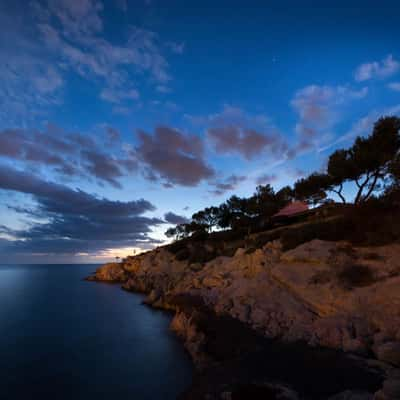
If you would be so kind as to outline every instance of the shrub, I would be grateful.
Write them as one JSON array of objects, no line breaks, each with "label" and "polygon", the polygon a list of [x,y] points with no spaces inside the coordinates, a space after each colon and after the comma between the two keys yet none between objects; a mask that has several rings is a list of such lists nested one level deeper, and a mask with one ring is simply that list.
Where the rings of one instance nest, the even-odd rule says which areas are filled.
[{"label": "shrub", "polygon": [[194,232],[190,238],[191,241],[202,241],[206,240],[209,236],[209,234],[207,232],[203,231],[198,231]]},{"label": "shrub", "polygon": [[268,231],[258,234],[252,238],[251,239],[248,243],[248,246],[257,248],[261,248],[267,243],[281,238],[282,232],[281,230],[271,230],[273,231]]},{"label": "shrub", "polygon": [[255,247],[251,247],[245,250],[245,254],[248,254],[246,255],[254,253],[256,250],[256,248]]},{"label": "shrub", "polygon": [[372,198],[372,200],[360,206],[347,208],[341,216],[332,219],[305,224],[295,228],[289,228],[283,232],[281,239],[282,245],[284,250],[293,249],[299,245],[314,239],[333,241],[338,241],[343,240],[348,241],[355,245],[368,246],[378,246],[395,242],[400,240],[400,210],[396,207],[388,207],[382,202]]},{"label": "shrub", "polygon": [[309,241],[316,239],[331,241],[343,240],[348,228],[346,221],[341,218],[331,220],[311,223],[302,225],[298,227],[286,230],[281,237],[281,242],[284,251],[289,250]]},{"label": "shrub", "polygon": [[191,251],[189,257],[188,256],[188,261],[190,264],[195,263],[205,263],[217,257],[218,254],[214,251],[208,251],[203,248],[201,250],[199,247],[199,249]]},{"label": "shrub", "polygon": [[183,261],[189,258],[190,254],[190,252],[188,248],[186,246],[175,253],[175,256],[178,261]]},{"label": "shrub", "polygon": [[[265,244],[280,238],[284,252],[314,239],[330,241],[339,241],[344,240],[359,246],[377,246],[400,241],[400,208],[385,198],[379,199],[373,198],[364,204],[342,207],[333,209],[336,215],[328,218],[316,214],[315,221],[295,226],[287,226],[247,236],[247,230],[227,230],[210,233],[200,232],[189,237],[175,242],[167,246],[168,250],[177,256],[179,260],[189,260],[189,262],[207,262],[218,256],[233,256],[239,246],[254,249],[262,248]],[[351,247],[347,251],[352,252]]]},{"label": "shrub", "polygon": [[228,242],[233,241],[240,240],[245,236],[246,232],[245,230],[237,229],[238,230],[234,230],[228,229],[230,230],[226,230],[214,232],[209,235],[209,240],[212,241]]},{"label": "shrub", "polygon": [[187,247],[188,241],[187,239],[183,239],[174,242],[168,245],[167,246],[168,251],[169,251],[174,254],[176,254]]},{"label": "shrub", "polygon": [[363,265],[357,264],[347,264],[341,268],[336,275],[337,280],[343,287],[347,289],[351,289],[355,287],[361,287],[368,286],[376,282],[376,279],[372,270],[368,267]]}]

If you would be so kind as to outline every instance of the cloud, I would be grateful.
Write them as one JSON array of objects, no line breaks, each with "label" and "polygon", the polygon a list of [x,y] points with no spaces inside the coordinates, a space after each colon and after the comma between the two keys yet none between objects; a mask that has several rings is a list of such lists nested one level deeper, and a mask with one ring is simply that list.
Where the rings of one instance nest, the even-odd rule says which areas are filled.
[{"label": "cloud", "polygon": [[126,100],[130,100],[128,99],[134,100],[138,99],[140,96],[139,92],[135,89],[131,89],[127,91],[123,89],[107,88],[103,88],[100,94],[100,98],[104,100],[109,102],[118,104],[122,102],[120,101]]},{"label": "cloud", "polygon": [[194,125],[204,126],[208,127],[209,126],[213,127],[231,125],[243,127],[250,127],[254,129],[261,129],[269,127],[269,120],[264,114],[249,114],[240,108],[225,104],[221,112],[207,115],[205,116],[195,116],[186,114],[184,117]]},{"label": "cloud", "polygon": [[[0,67],[2,82],[0,86],[0,100],[3,105],[0,114],[0,120],[7,121],[9,126],[13,124],[20,126],[22,121],[27,123],[46,112],[50,106],[62,104],[63,90],[72,72],[99,85],[99,99],[116,104],[137,101],[140,95],[137,87],[133,83],[139,76],[146,75],[151,86],[166,86],[171,79],[168,62],[165,56],[171,48],[171,42],[165,41],[153,31],[127,25],[123,38],[116,42],[106,39],[103,17],[103,2],[95,0],[33,0],[29,5],[29,9],[25,16],[16,14],[13,7],[0,7],[2,29],[7,32],[7,40],[0,40],[0,52],[4,61]],[[125,10],[128,2],[119,0],[117,5]],[[183,49],[183,45],[174,43],[174,50]]]},{"label": "cloud", "polygon": [[302,177],[306,175],[305,171],[299,168],[295,168],[295,169],[290,170],[290,174],[293,178],[297,179]]},{"label": "cloud", "polygon": [[304,136],[313,136],[317,133],[312,129],[315,127],[322,127],[327,125],[331,125],[335,122],[337,115],[337,107],[347,103],[352,100],[361,99],[365,97],[369,91],[366,87],[359,90],[353,90],[343,86],[325,86],[311,85],[301,89],[295,93],[293,100],[292,98],[291,104],[299,115],[300,121],[298,126]]},{"label": "cloud", "polygon": [[[31,0],[25,15],[17,14],[15,7],[0,6],[0,22],[8,40],[0,40],[0,53],[4,61],[0,66],[0,73],[2,80],[0,87],[0,121],[6,126],[30,126],[46,115],[52,107],[59,106],[63,101],[64,90],[74,73],[97,86],[99,99],[114,105],[113,112],[128,116],[131,103],[138,102],[140,95],[136,82],[140,79],[157,90],[165,93],[170,90],[169,84],[172,79],[169,72],[169,65],[166,57],[172,52],[183,52],[184,44],[165,40],[153,31],[129,25],[125,26],[118,40],[111,40],[107,37],[106,20],[102,1],[94,0]],[[126,11],[127,1],[118,0],[116,6]]]},{"label": "cloud", "polygon": [[48,65],[48,61],[45,57],[41,58],[30,56],[31,49],[21,38],[14,36],[10,33],[10,42],[14,42],[14,47],[0,43],[0,53],[4,61],[0,66],[0,75],[3,77],[0,85],[0,103],[2,104],[0,112],[0,122],[9,126],[15,125],[20,126],[34,120],[42,115],[45,109],[62,104],[60,98],[64,85],[64,80],[57,68]]},{"label": "cloud", "polygon": [[179,215],[176,214],[172,212],[169,212],[164,215],[164,217],[165,221],[171,224],[175,225],[184,224],[189,222],[189,219],[183,216]]},{"label": "cloud", "polygon": [[[48,125],[44,131],[36,131],[20,129],[7,129],[0,131],[0,158],[21,162],[26,166],[34,164],[49,169],[53,169],[56,173],[73,177],[79,177],[94,178],[101,183],[108,183],[116,187],[121,188],[118,179],[137,169],[137,162],[132,152],[123,152],[117,157],[109,153],[105,154],[91,137],[76,133],[68,133],[53,125]],[[115,135],[116,131],[111,129],[112,134]]]},{"label": "cloud", "polygon": [[156,90],[160,93],[170,93],[171,91],[171,90],[168,86],[162,85],[158,85],[156,88]]},{"label": "cloud", "polygon": [[237,188],[237,187],[240,183],[245,181],[247,179],[245,176],[231,175],[224,180],[220,182],[215,182],[212,184],[215,188],[216,189],[210,191],[210,193],[216,196],[219,196],[224,194]]},{"label": "cloud", "polygon": [[368,93],[368,89],[365,87],[357,91],[345,86],[329,86],[309,85],[297,91],[291,101],[292,106],[298,114],[298,120],[295,129],[299,137],[299,143],[290,151],[294,154],[307,150],[315,146],[316,143],[324,141],[328,137],[332,128],[342,118],[343,108],[352,101],[363,99]]},{"label": "cloud", "polygon": [[156,208],[149,202],[143,199],[125,202],[115,201],[97,197],[80,190],[73,190],[63,185],[46,181],[32,174],[14,169],[0,164],[0,190],[14,191],[31,195],[37,204],[37,208],[33,210],[22,208],[13,210],[36,218],[41,217],[42,221],[38,223],[30,223],[26,230],[12,230],[7,227],[7,234],[14,237],[15,241],[9,243],[9,249],[15,252],[54,253],[69,253],[73,254],[84,251],[91,252],[115,247],[136,246],[142,243],[156,243],[149,236],[153,228],[165,222],[159,219],[147,217],[142,214],[152,211]]},{"label": "cloud", "polygon": [[396,116],[400,117],[400,103],[391,107],[383,108],[379,110],[373,110],[361,118],[354,122],[349,130],[330,143],[318,149],[319,153],[320,152],[324,151],[338,144],[349,140],[353,140],[357,136],[363,136],[367,135],[371,133],[375,122],[382,116]]},{"label": "cloud", "polygon": [[127,116],[131,114],[132,113],[132,109],[128,107],[122,106],[116,106],[112,108],[112,110],[113,114]]},{"label": "cloud", "polygon": [[[70,37],[75,36],[79,36],[83,34],[97,33],[103,30],[103,23],[99,13],[103,10],[103,6],[101,2],[96,0],[47,0],[47,9],[43,10],[43,11],[53,15],[59,20],[64,30]],[[42,14],[43,17],[46,14]]]},{"label": "cloud", "polygon": [[124,12],[127,12],[128,10],[128,1],[126,0],[115,0],[116,6],[121,10]]},{"label": "cloud", "polygon": [[181,110],[180,106],[179,105],[175,103],[170,101],[166,101],[164,104],[165,109],[170,112],[177,112]]},{"label": "cloud", "polygon": [[109,141],[111,143],[119,142],[121,138],[121,136],[120,132],[116,129],[110,126],[106,126],[106,134]]},{"label": "cloud", "polygon": [[[83,158],[87,162],[86,167],[88,172],[95,177],[101,180],[109,183],[113,186],[117,188],[122,188],[121,184],[119,183],[117,179],[125,175],[125,171],[122,167],[124,164],[117,160],[103,153],[95,151],[90,150],[86,150],[82,152]],[[136,164],[132,161],[131,168],[134,169]]]},{"label": "cloud", "polygon": [[298,141],[288,150],[287,155],[287,159],[291,160],[298,156],[299,156],[312,150],[317,146],[313,141],[306,137],[301,137],[301,133]]},{"label": "cloud", "polygon": [[224,127],[220,127],[210,128],[207,133],[209,138],[213,143],[217,153],[224,154],[238,153],[246,159],[250,160],[260,155],[266,150],[273,152],[281,148],[285,150],[286,148],[283,143],[282,139],[279,135],[275,134],[268,135],[251,129],[244,129],[234,126],[226,126]]},{"label": "cloud", "polygon": [[370,80],[375,78],[384,79],[394,75],[395,74],[400,71],[400,62],[394,59],[392,55],[388,55],[387,57],[380,61],[375,61],[362,64],[356,69],[354,76],[356,81],[361,82]]},{"label": "cloud", "polygon": [[392,82],[388,84],[387,87],[392,90],[398,92],[400,92],[400,82]]},{"label": "cloud", "polygon": [[175,42],[167,42],[167,46],[170,48],[173,53],[178,54],[183,54],[185,47],[185,43],[183,42],[179,43]]},{"label": "cloud", "polygon": [[272,155],[281,153],[287,151],[287,145],[282,135],[271,125],[269,120],[265,115],[259,114],[250,114],[239,108],[227,105],[226,104],[220,113],[212,114],[205,116],[197,116],[185,115],[185,118],[194,125],[206,127],[207,137],[218,154],[238,154],[247,160],[253,159],[261,155]]},{"label": "cloud", "polygon": [[30,133],[27,131],[19,129],[7,129],[0,131],[0,157],[10,158],[16,160],[21,160],[29,162],[42,164],[48,166],[63,168],[67,168],[68,162],[58,154],[51,152],[52,148],[62,149],[63,152],[71,150],[66,142],[59,141],[58,139],[50,140],[51,138],[45,133],[43,136],[37,133]]},{"label": "cloud", "polygon": [[262,174],[256,178],[256,184],[259,185],[263,185],[270,184],[276,182],[278,178],[276,174]]},{"label": "cloud", "polygon": [[52,93],[58,89],[63,85],[63,79],[59,73],[52,67],[48,66],[44,72],[45,73],[32,77],[32,81],[35,87],[39,92],[43,94]]},{"label": "cloud", "polygon": [[204,149],[202,140],[197,136],[185,134],[175,129],[165,126],[158,126],[153,135],[140,130],[138,136],[139,143],[136,150],[139,159],[144,163],[147,174],[147,179],[153,180],[164,179],[171,184],[177,184],[185,186],[195,186],[203,180],[214,177],[214,171],[206,162],[204,158]]}]

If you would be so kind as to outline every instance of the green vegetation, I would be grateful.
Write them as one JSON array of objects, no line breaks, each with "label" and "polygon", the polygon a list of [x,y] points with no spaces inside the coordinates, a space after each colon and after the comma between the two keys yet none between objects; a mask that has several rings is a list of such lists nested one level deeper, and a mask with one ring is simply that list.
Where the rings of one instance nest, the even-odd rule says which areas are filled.
[{"label": "green vegetation", "polygon": [[217,207],[209,207],[194,214],[190,223],[178,225],[166,231],[167,237],[174,237],[180,239],[195,235],[212,232],[214,228],[223,229],[231,229],[237,231],[247,231],[248,233],[259,230],[264,225],[268,218],[277,212],[294,198],[290,187],[285,187],[277,192],[269,185],[264,186],[258,186],[255,193],[249,198],[241,198],[237,196],[232,196],[224,203]]},{"label": "green vegetation", "polygon": [[317,272],[310,280],[310,284],[319,285],[328,284],[334,281],[346,290],[352,290],[355,288],[369,286],[377,282],[378,280],[372,269],[365,265],[349,262],[343,265],[336,266],[336,270],[328,271],[326,270]]},{"label": "green vegetation", "polygon": [[[189,223],[176,226],[167,230],[166,235],[179,240],[190,238],[191,243],[208,241],[212,250],[203,249],[202,261],[221,253],[231,253],[230,249],[215,249],[215,240],[221,241],[224,233],[229,231],[233,242],[248,237],[251,233],[264,232],[254,237],[248,247],[258,248],[261,243],[280,238],[285,250],[315,238],[326,240],[348,240],[354,243],[365,244],[387,243],[400,237],[400,225],[399,216],[400,202],[400,119],[396,117],[383,117],[375,123],[372,133],[367,137],[357,137],[350,148],[337,150],[330,156],[326,171],[322,173],[314,173],[294,183],[293,188],[287,186],[276,192],[270,185],[258,186],[255,193],[249,199],[233,196],[217,207],[209,207],[195,213]],[[343,184],[355,185],[356,195],[349,207],[335,205],[333,213],[336,218],[315,218],[309,223],[282,230],[275,230],[271,217],[283,207],[294,200],[300,200],[316,206],[335,202],[329,197],[332,193],[338,196],[342,204],[349,203],[343,193]],[[180,258],[185,258],[194,253],[186,248],[183,240]]]},{"label": "green vegetation", "polygon": [[346,264],[337,272],[336,277],[339,283],[346,289],[351,290],[352,288],[359,287],[369,286],[377,281],[372,270],[368,267],[364,265],[356,264]]},{"label": "green vegetation", "polygon": [[346,200],[342,193],[344,182],[352,182],[358,188],[353,204],[359,204],[367,201],[373,194],[399,182],[400,174],[399,170],[400,164],[399,152],[400,148],[400,119],[396,117],[386,117],[378,120],[375,124],[372,134],[366,138],[357,137],[352,147],[335,151],[329,158],[326,174],[315,173],[295,183],[294,190],[296,198],[308,201],[314,204],[319,203],[326,198],[328,192],[334,192],[339,196],[342,202],[346,204]]}]

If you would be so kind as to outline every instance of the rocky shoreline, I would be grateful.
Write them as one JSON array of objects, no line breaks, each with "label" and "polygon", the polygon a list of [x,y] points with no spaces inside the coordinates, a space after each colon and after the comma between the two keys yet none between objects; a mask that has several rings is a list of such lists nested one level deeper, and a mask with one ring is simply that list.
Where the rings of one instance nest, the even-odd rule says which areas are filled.
[{"label": "rocky shoreline", "polygon": [[278,241],[269,242],[260,248],[238,248],[231,257],[219,256],[207,262],[198,263],[179,259],[167,246],[115,263],[103,265],[87,280],[117,282],[125,289],[146,294],[146,304],[175,312],[170,328],[182,339],[198,370],[191,386],[180,398],[185,399],[350,399],[400,400],[400,244],[369,248],[356,248],[344,242],[328,242],[314,240],[289,251],[283,251]]}]

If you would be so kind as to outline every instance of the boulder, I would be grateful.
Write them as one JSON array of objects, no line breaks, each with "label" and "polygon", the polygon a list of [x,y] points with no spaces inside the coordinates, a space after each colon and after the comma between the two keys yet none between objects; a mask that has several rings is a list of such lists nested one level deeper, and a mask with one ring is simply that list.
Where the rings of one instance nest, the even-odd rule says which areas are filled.
[{"label": "boulder", "polygon": [[330,258],[333,252],[336,250],[337,246],[335,242],[329,242],[316,239],[309,242],[303,244],[299,246],[294,249],[287,251],[281,256],[282,261],[289,262],[299,262],[322,263],[326,263]]}]

